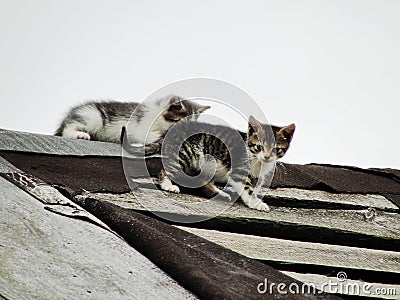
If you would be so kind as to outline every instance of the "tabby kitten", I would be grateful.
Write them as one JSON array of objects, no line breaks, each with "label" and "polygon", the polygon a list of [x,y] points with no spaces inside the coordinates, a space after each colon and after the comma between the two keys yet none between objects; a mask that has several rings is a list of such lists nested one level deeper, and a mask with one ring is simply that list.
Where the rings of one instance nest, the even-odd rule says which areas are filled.
[{"label": "tabby kitten", "polygon": [[167,134],[165,140],[146,146],[146,156],[161,151],[162,156],[169,158],[164,163],[165,168],[161,171],[159,176],[161,189],[172,192],[179,193],[179,187],[171,183],[171,179],[180,183],[185,182],[186,187],[198,182],[208,197],[217,196],[230,199],[230,195],[218,188],[214,183],[228,183],[239,194],[246,205],[251,208],[263,211],[269,211],[269,206],[255,195],[254,190],[257,186],[258,180],[272,171],[276,160],[284,156],[290,145],[295,129],[294,124],[282,127],[272,126],[261,123],[251,116],[248,122],[248,133],[239,132],[232,128],[224,126],[190,122],[186,123],[181,122],[172,127]]},{"label": "tabby kitten", "polygon": [[72,108],[62,122],[54,135],[72,138],[110,142],[119,142],[122,128],[123,126],[127,126],[128,137],[130,142],[142,144],[155,142],[174,124],[184,118],[190,117],[190,120],[197,120],[199,114],[211,107],[204,106],[182,98],[178,96],[169,96],[147,103],[119,102],[114,101],[106,102],[89,102]]}]

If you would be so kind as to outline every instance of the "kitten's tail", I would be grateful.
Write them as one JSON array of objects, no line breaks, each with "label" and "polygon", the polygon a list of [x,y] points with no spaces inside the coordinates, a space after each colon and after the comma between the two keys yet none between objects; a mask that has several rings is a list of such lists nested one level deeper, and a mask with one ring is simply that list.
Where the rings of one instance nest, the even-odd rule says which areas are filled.
[{"label": "kitten's tail", "polygon": [[123,149],[124,147],[127,143],[127,139],[126,128],[127,127],[123,126],[121,131],[120,138],[120,144],[122,145]]}]

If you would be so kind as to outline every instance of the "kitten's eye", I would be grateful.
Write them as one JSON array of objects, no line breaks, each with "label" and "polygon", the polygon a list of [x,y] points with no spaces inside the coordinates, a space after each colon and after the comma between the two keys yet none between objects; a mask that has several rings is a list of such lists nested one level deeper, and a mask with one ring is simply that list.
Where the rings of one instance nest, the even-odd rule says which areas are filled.
[{"label": "kitten's eye", "polygon": [[284,148],[275,148],[272,150],[274,154],[278,155],[282,155],[284,152]]},{"label": "kitten's eye", "polygon": [[173,103],[175,104],[171,104],[169,108],[169,110],[176,111],[177,111],[181,110],[182,106],[180,103]]},{"label": "kitten's eye", "polygon": [[264,146],[262,145],[257,145],[256,148],[256,150],[261,152],[264,151]]}]

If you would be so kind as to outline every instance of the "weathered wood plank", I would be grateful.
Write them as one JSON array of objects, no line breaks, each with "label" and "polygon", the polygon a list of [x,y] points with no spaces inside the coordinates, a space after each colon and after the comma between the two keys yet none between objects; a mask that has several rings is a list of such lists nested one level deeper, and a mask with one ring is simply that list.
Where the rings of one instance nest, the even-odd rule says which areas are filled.
[{"label": "weathered wood plank", "polygon": [[20,170],[12,164],[2,157],[0,157],[0,171],[1,173],[16,172],[23,172]]},{"label": "weathered wood plank", "polygon": [[345,268],[349,268],[397,273],[400,273],[400,252],[367,249],[344,246],[330,245],[318,243],[313,243],[285,240],[280,239],[247,235],[194,228],[178,226],[181,229],[197,235],[248,257],[260,260],[278,261],[286,263],[291,263],[320,265]]},{"label": "weathered wood plank", "polygon": [[[344,210],[311,209],[280,207],[272,207],[271,212],[267,213],[249,209],[241,201],[234,204],[226,210],[226,202],[218,201],[208,201],[206,205],[196,207],[195,202],[204,203],[204,198],[182,194],[173,194],[142,187],[132,193],[118,195],[104,193],[96,195],[96,193],[80,196],[84,198],[88,196],[102,200],[106,200],[126,208],[142,211],[152,212],[172,218],[178,215],[180,222],[191,220],[193,216],[214,217],[216,212],[223,211],[213,219],[199,225],[211,229],[221,229],[234,232],[307,241],[366,247],[378,249],[397,250],[400,246],[400,214],[378,211],[371,216],[368,210]],[[197,224],[192,224],[194,228]]]},{"label": "weathered wood plank", "polygon": [[45,204],[44,209],[65,216],[86,220],[95,224],[111,232],[111,229],[101,221],[61,194],[58,190],[39,179],[31,175],[21,172],[13,172],[11,173],[0,173],[0,176],[8,180],[37,199],[44,204]]},{"label": "weathered wood plank", "polygon": [[[276,189],[271,189],[265,190],[265,196],[264,200],[269,203],[273,202],[274,205],[280,206],[283,202],[292,204],[289,206],[294,207],[309,208],[314,206],[318,206],[321,208],[335,207],[337,209],[343,208],[350,209],[348,208],[358,209],[365,208],[363,209],[373,208],[397,212],[400,210],[397,206],[383,196],[375,194],[362,194],[340,193],[333,193],[325,191],[300,189],[296,188],[278,188]],[[145,186],[151,184],[150,178],[135,178],[134,181]]]},{"label": "weathered wood plank", "polygon": [[159,269],[145,257],[130,247],[127,243],[116,236],[90,223],[57,215],[43,209],[43,204],[4,179],[0,177],[0,295],[7,299],[81,299],[85,298],[102,299],[130,299],[134,298],[143,299],[191,299],[196,298]]},{"label": "weathered wood plank", "polygon": [[29,152],[59,155],[74,155],[78,156],[89,155],[114,156],[121,156],[122,150],[119,144],[72,139],[64,138],[56,136],[22,132],[0,129],[0,150],[9,151]]},{"label": "weathered wood plank", "polygon": [[[269,293],[262,293],[257,287],[264,284],[264,279],[268,278],[270,282],[264,285],[268,287],[282,283],[288,285],[293,283],[302,284],[296,281],[273,268],[256,260],[251,259],[202,238],[140,213],[113,204],[106,201],[97,200],[92,198],[87,198],[81,203],[88,211],[102,220],[122,236],[133,247],[139,251],[183,285],[203,299],[287,299],[286,295],[281,295],[276,290]],[[312,289],[298,295],[293,295],[290,299],[337,299],[336,296],[317,293]]]},{"label": "weathered wood plank", "polygon": [[312,286],[327,293],[332,292],[344,295],[352,296],[370,297],[384,299],[399,299],[400,295],[400,285],[376,283],[347,279],[343,280],[343,279],[340,280],[336,277],[332,277],[316,274],[305,274],[293,272],[283,271],[281,272],[285,274]]},{"label": "weathered wood plank", "polygon": [[274,203],[278,203],[283,201],[292,202],[294,206],[296,203],[303,202],[307,205],[308,204],[320,203],[320,206],[324,204],[328,205],[337,204],[336,207],[340,207],[340,205],[345,205],[349,207],[360,208],[373,208],[387,210],[399,211],[398,207],[381,195],[369,194],[353,194],[341,193],[341,194],[315,190],[309,190],[294,188],[278,188],[276,189],[269,189],[266,193],[266,200],[274,200]]}]

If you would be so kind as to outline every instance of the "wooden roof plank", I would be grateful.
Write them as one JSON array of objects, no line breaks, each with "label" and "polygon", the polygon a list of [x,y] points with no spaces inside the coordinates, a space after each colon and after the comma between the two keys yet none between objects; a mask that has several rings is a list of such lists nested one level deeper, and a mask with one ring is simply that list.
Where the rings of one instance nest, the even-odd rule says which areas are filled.
[{"label": "wooden roof plank", "polygon": [[324,205],[339,208],[344,206],[356,208],[373,208],[398,212],[399,208],[385,197],[381,195],[373,194],[336,193],[326,192],[328,191],[309,190],[294,188],[279,188],[275,189],[268,189],[265,193],[267,202],[272,200],[277,204],[284,201],[291,203],[295,206],[301,202],[303,202],[303,206],[308,205],[309,209],[315,203],[320,203],[319,207],[323,207]]},{"label": "wooden roof plank", "polygon": [[[235,203],[228,209],[223,211],[227,203],[219,201],[209,201],[207,205],[202,208],[196,207],[193,203],[208,201],[203,198],[184,194],[166,194],[160,191],[147,188],[140,188],[132,193],[120,194],[100,193],[102,194],[90,193],[80,197],[91,197],[109,201],[123,207],[140,211],[154,212],[158,214],[173,215],[190,218],[195,215],[214,217],[213,212],[224,211],[208,223],[215,227],[222,226],[235,227],[234,229],[225,228],[224,231],[233,231],[238,230],[243,233],[265,236],[273,236],[277,234],[283,238],[326,243],[338,243],[344,245],[376,247],[389,250],[400,248],[400,215],[396,213],[377,211],[371,217],[368,210],[339,210],[274,207],[269,213],[252,210],[240,202]],[[184,203],[191,203],[189,207]]]},{"label": "wooden roof plank", "polygon": [[[89,197],[82,199],[81,205],[91,213],[102,220],[123,237],[133,247],[142,253],[179,282],[201,298],[235,299],[239,298],[252,299],[286,299],[285,295],[281,295],[276,290],[272,293],[262,294],[257,288],[260,284],[264,284],[264,279],[268,278],[269,282],[268,286],[280,283],[289,284],[297,282],[271,267],[258,261],[246,257],[207,240],[145,215],[113,204],[106,201],[97,200]],[[318,294],[311,291],[301,295],[293,295],[292,299],[337,299],[334,295]]]},{"label": "wooden roof plank", "polygon": [[320,265],[345,268],[349,268],[396,273],[400,273],[400,252],[376,250],[361,248],[314,243],[294,241],[263,237],[224,232],[179,226],[180,229],[190,232],[248,257],[260,260],[277,261],[289,263]]},{"label": "wooden roof plank", "polygon": [[20,170],[12,164],[2,157],[0,155],[0,171],[1,173],[18,172],[23,172]]}]

